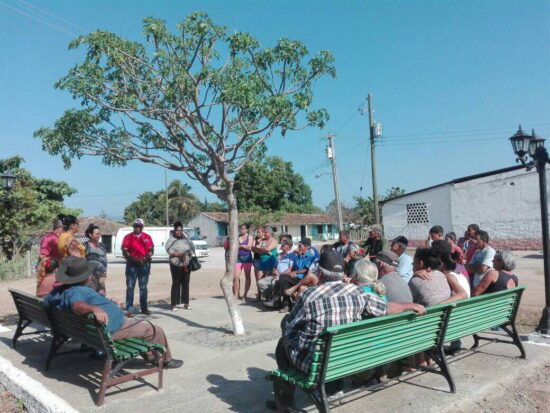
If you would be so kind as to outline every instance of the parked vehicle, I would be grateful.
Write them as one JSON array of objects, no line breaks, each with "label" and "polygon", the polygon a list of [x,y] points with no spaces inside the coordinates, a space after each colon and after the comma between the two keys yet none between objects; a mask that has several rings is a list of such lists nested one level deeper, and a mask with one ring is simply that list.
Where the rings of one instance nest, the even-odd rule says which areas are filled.
[{"label": "parked vehicle", "polygon": [[[168,253],[166,252],[165,245],[170,236],[170,232],[174,228],[170,227],[144,227],[142,232],[149,234],[153,240],[154,246],[154,254],[152,258],[155,261],[164,260],[168,260]],[[201,238],[197,231],[192,228],[182,228],[187,236],[193,243],[197,257],[209,257],[209,250],[207,242]],[[133,227],[123,227],[118,230],[115,238],[113,252],[116,258],[123,258],[122,249],[122,242],[124,237],[133,231]]]}]

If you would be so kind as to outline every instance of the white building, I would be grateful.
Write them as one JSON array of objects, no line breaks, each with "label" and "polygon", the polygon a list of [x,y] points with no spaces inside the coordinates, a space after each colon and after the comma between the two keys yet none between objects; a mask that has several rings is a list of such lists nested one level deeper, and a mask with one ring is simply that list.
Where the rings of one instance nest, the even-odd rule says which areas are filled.
[{"label": "white building", "polygon": [[[442,225],[446,233],[452,231],[461,237],[469,224],[475,223],[488,232],[493,246],[502,248],[530,250],[542,248],[538,175],[535,169],[528,171],[522,166],[515,166],[461,178],[399,196],[383,203],[383,221],[386,238],[390,239],[399,235],[405,235],[410,241],[410,246],[417,246],[426,239],[430,228],[434,225]],[[550,178],[547,170],[547,180]]]},{"label": "white building", "polygon": [[[277,236],[283,233],[291,233],[295,242],[304,237],[308,237],[314,240],[322,240],[333,239],[337,237],[337,226],[334,219],[324,214],[292,214],[288,213],[283,215],[277,222],[267,224],[276,231],[274,235]],[[188,222],[188,226],[199,230],[201,236],[205,236],[209,246],[222,245],[225,238],[228,234],[229,226],[229,217],[228,213],[202,212]],[[251,222],[252,214],[244,213],[239,213],[239,224],[247,223]],[[253,228],[251,228],[251,235],[253,232]]]}]

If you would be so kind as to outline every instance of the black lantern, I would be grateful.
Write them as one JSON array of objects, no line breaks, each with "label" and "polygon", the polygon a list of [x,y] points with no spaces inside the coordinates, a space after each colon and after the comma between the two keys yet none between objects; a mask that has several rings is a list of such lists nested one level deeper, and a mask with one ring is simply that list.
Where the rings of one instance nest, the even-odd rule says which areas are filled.
[{"label": "black lantern", "polygon": [[15,175],[14,175],[9,171],[8,171],[1,175],[0,175],[2,187],[6,195],[6,196],[10,193],[14,186],[16,179]]},{"label": "black lantern", "polygon": [[529,151],[530,142],[532,138],[529,134],[528,136],[522,129],[520,124],[518,131],[511,137],[509,139],[512,145],[514,153],[523,164],[527,162],[526,156]]}]

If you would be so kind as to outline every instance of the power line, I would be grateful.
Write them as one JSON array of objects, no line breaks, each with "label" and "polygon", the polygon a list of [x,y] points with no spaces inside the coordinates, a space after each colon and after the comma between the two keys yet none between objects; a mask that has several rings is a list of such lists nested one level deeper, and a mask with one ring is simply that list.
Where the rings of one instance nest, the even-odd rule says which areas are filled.
[{"label": "power line", "polygon": [[55,14],[23,0],[16,0],[19,2],[27,6],[28,7],[35,9],[45,14],[53,17],[59,20],[72,26],[77,29],[85,32],[89,31],[89,30],[83,27],[73,23]]}]

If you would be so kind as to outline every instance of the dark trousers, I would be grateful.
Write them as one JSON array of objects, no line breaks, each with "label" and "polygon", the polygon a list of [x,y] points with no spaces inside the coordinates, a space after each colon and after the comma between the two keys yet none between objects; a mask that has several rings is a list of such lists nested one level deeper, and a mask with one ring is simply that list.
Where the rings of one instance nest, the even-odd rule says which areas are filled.
[{"label": "dark trousers", "polygon": [[126,309],[129,311],[133,310],[134,293],[136,282],[137,281],[139,285],[139,298],[141,311],[145,311],[148,307],[147,302],[147,296],[148,292],[147,287],[150,271],[150,263],[147,263],[142,266],[135,265],[129,261],[126,265]]},{"label": "dark trousers", "polygon": [[[294,393],[295,389],[294,385],[286,381],[276,379],[274,382],[274,391],[276,400],[287,406],[294,406]],[[293,367],[293,363],[288,355],[282,338],[280,338],[275,351],[275,356],[278,368],[281,369],[288,369],[289,367]],[[344,387],[344,383],[343,379],[337,379],[324,385],[328,396],[342,390]]]},{"label": "dark trousers", "polygon": [[179,304],[189,304],[189,293],[190,271],[184,271],[184,267],[180,267],[170,264],[170,270],[172,279],[171,294],[171,306],[173,307]]},{"label": "dark trousers", "polygon": [[278,281],[275,285],[274,290],[275,295],[279,296],[283,296],[283,291],[299,283],[301,281],[300,280],[291,276],[287,274],[281,274]]}]

